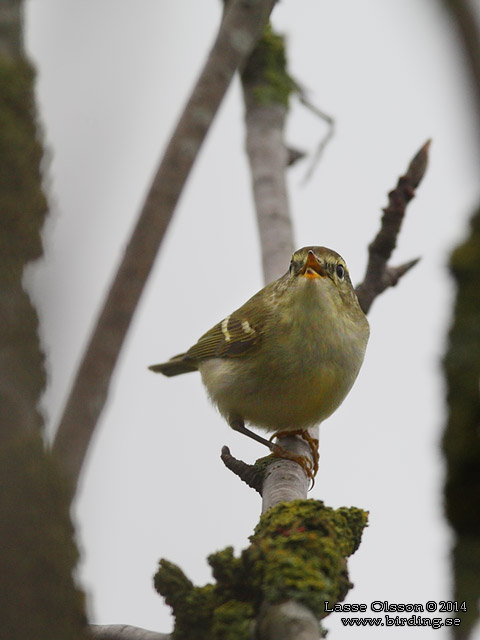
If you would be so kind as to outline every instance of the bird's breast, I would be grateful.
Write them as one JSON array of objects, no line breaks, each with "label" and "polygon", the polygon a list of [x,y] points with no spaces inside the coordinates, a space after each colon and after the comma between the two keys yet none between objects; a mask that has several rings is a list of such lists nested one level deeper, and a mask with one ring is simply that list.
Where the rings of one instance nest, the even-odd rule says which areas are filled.
[{"label": "bird's breast", "polygon": [[323,421],[341,404],[354,382],[362,363],[368,335],[354,323],[333,313],[324,306],[330,303],[317,296],[305,297],[302,313],[298,313],[298,301],[295,309],[279,308],[265,327],[259,348],[239,357],[209,359],[199,365],[202,378],[211,398],[225,417],[236,414],[247,422],[270,431],[307,428]]}]

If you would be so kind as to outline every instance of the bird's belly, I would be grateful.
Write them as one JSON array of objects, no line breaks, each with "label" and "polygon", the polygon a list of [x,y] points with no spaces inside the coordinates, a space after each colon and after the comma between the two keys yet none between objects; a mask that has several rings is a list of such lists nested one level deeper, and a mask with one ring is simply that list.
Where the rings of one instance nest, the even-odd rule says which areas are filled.
[{"label": "bird's belly", "polygon": [[[346,380],[337,366],[323,364],[322,368],[310,367],[307,362],[300,372],[268,370],[256,375],[245,375],[245,369],[240,376],[236,362],[219,359],[214,359],[201,364],[200,370],[202,378],[212,400],[227,420],[232,416],[241,417],[245,422],[269,431],[305,429],[321,422],[334,412],[344,399],[352,385],[354,380]],[[252,380],[258,381],[253,386]]]}]

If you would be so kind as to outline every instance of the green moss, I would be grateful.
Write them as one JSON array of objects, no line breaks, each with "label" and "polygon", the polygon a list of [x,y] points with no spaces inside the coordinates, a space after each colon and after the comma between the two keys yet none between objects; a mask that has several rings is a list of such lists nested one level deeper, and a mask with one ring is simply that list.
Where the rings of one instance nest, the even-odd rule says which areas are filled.
[{"label": "green moss", "polygon": [[154,585],[157,592],[164,596],[166,603],[172,607],[176,622],[173,637],[177,640],[200,640],[205,637],[205,633],[211,629],[213,614],[217,603],[213,585],[208,585],[200,588],[193,585],[180,568],[172,563],[162,559],[158,570],[154,577]]},{"label": "green moss", "polygon": [[[0,203],[0,250],[3,264],[7,263],[9,271],[4,271],[0,276],[4,281],[9,274],[16,278],[24,263],[40,256],[42,249],[40,233],[47,211],[47,204],[42,190],[41,169],[43,150],[37,134],[38,128],[36,120],[33,86],[34,74],[32,66],[24,59],[13,61],[0,57],[0,159]],[[6,257],[12,257],[8,263]]]},{"label": "green moss", "polygon": [[276,603],[289,599],[297,600],[312,610],[318,618],[324,617],[324,601],[337,602],[343,600],[351,585],[348,579],[346,560],[358,547],[363,529],[367,521],[367,513],[355,508],[334,510],[325,506],[320,501],[300,500],[289,503],[282,503],[263,516],[251,539],[251,547],[243,553],[245,563],[250,566],[256,581],[256,588],[261,600]]},{"label": "green moss", "polygon": [[249,603],[232,600],[224,603],[215,610],[212,625],[212,638],[215,640],[249,640],[252,636],[252,629],[254,614],[253,606]]},{"label": "green moss", "polygon": [[448,347],[444,362],[447,385],[447,399],[449,407],[448,420],[444,435],[443,444],[444,453],[447,461],[447,476],[445,492],[447,514],[452,525],[459,534],[480,536],[480,514],[478,508],[478,497],[480,493],[480,441],[478,437],[478,427],[480,423],[480,400],[478,384],[480,376],[480,289],[478,285],[480,278],[480,211],[472,219],[470,237],[454,251],[451,257],[450,267],[457,283],[457,292],[453,323],[450,331]]},{"label": "green moss", "polygon": [[450,270],[456,281],[457,289],[453,318],[444,363],[447,391],[448,417],[443,439],[443,449],[447,465],[445,488],[445,505],[446,513],[456,536],[452,557],[455,586],[454,600],[467,601],[468,613],[458,613],[462,620],[462,634],[474,625],[478,615],[474,602],[480,598],[480,574],[476,561],[480,547],[480,511],[477,506],[480,493],[480,441],[478,434],[480,423],[480,396],[479,392],[480,362],[480,210],[472,218],[468,239],[453,251],[450,262]]},{"label": "green moss", "polygon": [[0,349],[3,358],[2,369],[0,412],[0,443],[21,430],[40,427],[42,420],[35,408],[45,385],[44,358],[39,347],[37,314],[22,286],[23,271],[27,262],[40,256],[42,251],[41,230],[47,211],[47,204],[43,193],[41,176],[42,148],[38,138],[34,97],[34,72],[32,66],[24,59],[10,60],[0,55],[0,287],[3,312],[0,330]]},{"label": "green moss", "polygon": [[295,82],[287,71],[287,63],[284,37],[273,32],[271,25],[267,25],[261,39],[252,53],[242,73],[242,79],[244,83],[253,86],[253,91],[257,101],[261,105],[280,104],[288,107],[290,95],[296,88]]},{"label": "green moss", "polygon": [[343,600],[352,585],[348,578],[346,558],[358,548],[367,519],[367,513],[355,508],[343,508],[336,510],[326,507],[320,501],[301,500],[280,504],[268,511],[260,520],[251,539],[251,545],[236,559],[231,547],[211,555],[208,560],[217,584],[200,588],[194,587],[179,568],[163,559],[154,580],[156,589],[173,609],[176,620],[174,634],[176,640],[205,637],[241,639],[250,637],[251,629],[262,602],[277,603],[293,599],[310,608],[319,619],[325,617],[324,602],[336,603]]},{"label": "green moss", "polygon": [[213,576],[216,581],[217,591],[221,593],[221,597],[222,601],[237,600],[244,601],[248,601],[250,597],[250,579],[242,558],[234,558],[233,547],[229,547],[208,557],[208,562],[212,569]]},{"label": "green moss", "polygon": [[42,251],[41,231],[48,207],[42,189],[42,147],[39,140],[34,97],[34,69],[22,56],[19,45],[10,48],[10,53],[18,48],[18,57],[0,55],[0,305],[3,311],[0,326],[0,352],[3,358],[0,373],[0,574],[2,581],[0,596],[1,636],[13,640],[31,638],[37,640],[65,639],[76,640],[83,638],[86,625],[82,594],[75,584],[73,577],[78,557],[69,511],[70,496],[51,455],[44,451],[41,436],[43,421],[37,407],[46,381],[43,356],[38,339],[38,317],[22,285],[23,271],[28,262],[39,257]]}]

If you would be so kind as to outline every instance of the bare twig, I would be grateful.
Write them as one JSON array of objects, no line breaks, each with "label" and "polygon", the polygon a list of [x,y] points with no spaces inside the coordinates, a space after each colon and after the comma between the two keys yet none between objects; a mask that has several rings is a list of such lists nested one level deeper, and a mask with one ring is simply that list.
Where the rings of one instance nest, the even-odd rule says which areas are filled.
[{"label": "bare twig", "polygon": [[140,628],[128,625],[89,625],[89,634],[92,639],[97,640],[171,640],[171,635],[150,631]]},{"label": "bare twig", "polygon": [[287,166],[292,166],[307,156],[307,154],[305,151],[289,146],[287,148]]},{"label": "bare twig", "polygon": [[418,262],[418,258],[397,267],[389,267],[387,263],[396,245],[397,238],[404,216],[407,204],[415,196],[415,190],[423,178],[427,165],[430,141],[427,141],[412,160],[405,175],[399,178],[396,188],[389,193],[389,204],[383,211],[381,227],[377,235],[369,247],[369,259],[364,280],[356,289],[357,296],[364,313],[368,312],[375,298],[389,287],[396,285],[400,278]]},{"label": "bare twig", "polygon": [[252,49],[267,21],[276,0],[261,0],[254,2],[243,0],[232,0],[222,22],[214,45],[171,139],[148,194],[142,211],[106,300],[75,379],[53,446],[70,482],[73,496],[92,434],[105,404],[112,374],[135,309],[183,187],[208,130],[236,70]]},{"label": "bare twig", "polygon": [[221,452],[221,458],[225,466],[230,470],[248,485],[262,495],[262,490],[264,471],[265,470],[255,465],[248,464],[232,456],[228,447],[224,446]]},{"label": "bare twig", "polygon": [[333,118],[315,105],[307,98],[306,91],[302,88],[298,86],[298,94],[301,104],[326,123],[328,128],[325,134],[321,139],[318,144],[310,164],[303,181],[305,183],[310,180],[319,162],[323,155],[323,152],[334,135],[335,129],[335,122]]}]

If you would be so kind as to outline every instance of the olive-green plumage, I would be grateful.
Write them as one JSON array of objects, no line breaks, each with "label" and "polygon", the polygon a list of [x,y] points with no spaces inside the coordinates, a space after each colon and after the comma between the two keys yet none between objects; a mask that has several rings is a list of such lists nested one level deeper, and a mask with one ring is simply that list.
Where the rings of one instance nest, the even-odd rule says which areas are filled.
[{"label": "olive-green plumage", "polygon": [[233,428],[240,430],[246,422],[269,431],[288,430],[304,430],[326,419],[341,403],[354,383],[362,363],[369,335],[368,321],[360,307],[344,261],[339,254],[327,248],[311,246],[300,249],[293,254],[289,270],[286,274],[257,293],[241,307],[209,330],[188,351],[150,369],[168,376],[199,370],[210,397]]}]

